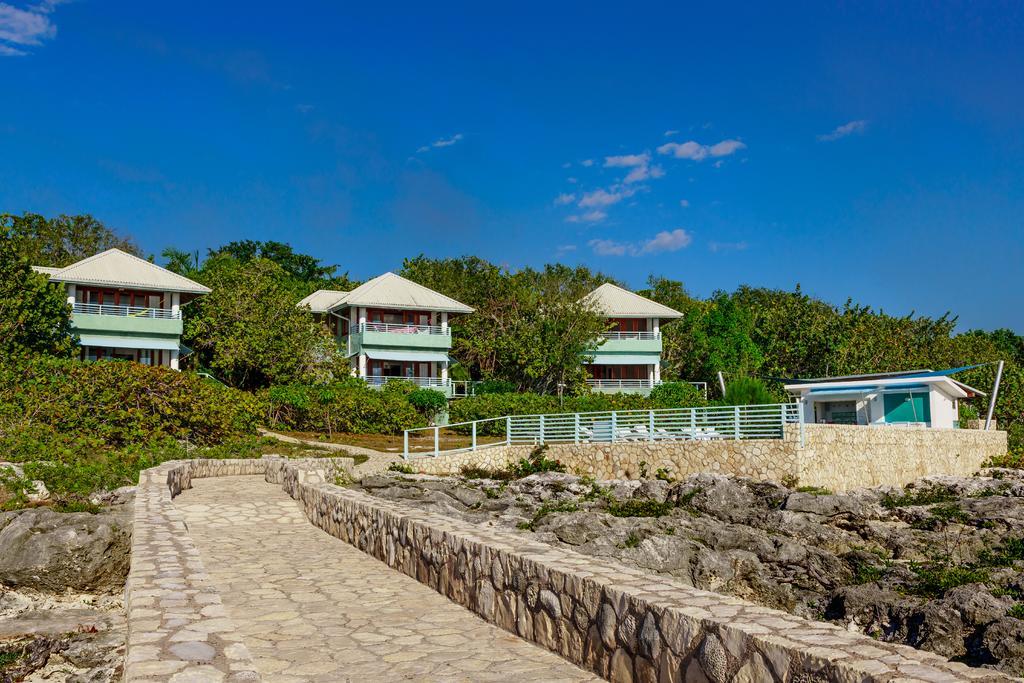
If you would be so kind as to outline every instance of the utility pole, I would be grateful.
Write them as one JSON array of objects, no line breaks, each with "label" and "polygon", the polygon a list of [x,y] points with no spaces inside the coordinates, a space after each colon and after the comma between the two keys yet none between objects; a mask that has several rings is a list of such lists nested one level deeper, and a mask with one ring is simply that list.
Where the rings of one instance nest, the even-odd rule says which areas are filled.
[{"label": "utility pole", "polygon": [[726,387],[723,374],[720,370],[717,374],[718,378],[720,387],[723,398],[725,397]]},{"label": "utility pole", "polygon": [[985,430],[989,430],[990,428],[1001,380],[1001,376],[1004,368],[1004,361],[1000,359],[997,369],[997,371],[988,409],[985,424]]}]

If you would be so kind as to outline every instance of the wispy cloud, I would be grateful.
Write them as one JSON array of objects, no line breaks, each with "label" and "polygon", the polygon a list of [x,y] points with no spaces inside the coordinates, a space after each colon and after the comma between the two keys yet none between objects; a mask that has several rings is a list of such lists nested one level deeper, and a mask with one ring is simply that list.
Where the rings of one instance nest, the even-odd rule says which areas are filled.
[{"label": "wispy cloud", "polygon": [[595,163],[593,159],[586,159],[580,162],[583,167],[592,167]]},{"label": "wispy cloud", "polygon": [[607,217],[607,213],[601,210],[597,209],[580,215],[571,215],[566,218],[566,222],[572,223],[589,222],[587,223],[599,222],[603,220]]},{"label": "wispy cloud", "polygon": [[689,200],[685,199],[681,199],[679,202],[680,207],[685,208],[689,208],[690,204]]},{"label": "wispy cloud", "polygon": [[583,194],[578,204],[579,208],[588,208],[605,207],[610,206],[634,195],[636,191],[634,189],[622,187],[623,188],[613,188],[610,190],[600,189]]},{"label": "wispy cloud", "polygon": [[561,256],[573,252],[577,250],[577,246],[574,244],[564,244],[566,245],[561,245],[556,248],[556,256]]},{"label": "wispy cloud", "polygon": [[651,156],[649,152],[638,154],[611,156],[605,157],[604,168],[631,168],[622,181],[625,185],[650,179],[655,179],[664,176],[664,170],[659,165],[650,166]]},{"label": "wispy cloud", "polygon": [[573,193],[561,193],[555,198],[554,203],[557,205],[567,205],[572,203],[575,201],[576,195]]},{"label": "wispy cloud", "polygon": [[733,139],[727,139],[712,145],[706,145],[693,141],[689,141],[682,143],[669,142],[657,147],[658,154],[667,155],[681,159],[689,159],[695,161],[701,161],[710,157],[722,157],[731,155],[738,151],[747,148],[743,142]]},{"label": "wispy cloud", "polygon": [[45,40],[50,40],[56,36],[57,28],[50,16],[59,4],[61,0],[47,0],[23,9],[0,1],[0,56],[24,56],[30,53],[24,48],[41,46]]},{"label": "wispy cloud", "polygon": [[721,242],[713,241],[708,244],[708,249],[712,252],[716,253],[724,251],[740,251],[748,249],[748,244],[746,241],[732,242]]},{"label": "wispy cloud", "polygon": [[681,131],[672,129],[673,130],[666,130],[663,135],[665,137],[671,137],[677,135]]},{"label": "wispy cloud", "polygon": [[592,239],[587,243],[595,254],[605,256],[640,256],[668,252],[675,252],[687,247],[692,243],[692,235],[686,230],[680,228],[669,231],[658,232],[654,237],[636,242],[623,242],[607,239]]},{"label": "wispy cloud", "polygon": [[448,138],[441,138],[428,145],[421,146],[417,151],[419,153],[429,152],[433,148],[443,148],[451,146],[461,141],[464,137],[462,133],[458,133]]},{"label": "wispy cloud", "polygon": [[650,160],[650,154],[646,152],[639,154],[635,154],[612,156],[605,157],[604,167],[632,167],[646,165]]},{"label": "wispy cloud", "polygon": [[842,125],[838,126],[829,133],[817,136],[819,141],[830,142],[855,134],[862,134],[866,129],[869,122],[866,120],[854,120]]}]

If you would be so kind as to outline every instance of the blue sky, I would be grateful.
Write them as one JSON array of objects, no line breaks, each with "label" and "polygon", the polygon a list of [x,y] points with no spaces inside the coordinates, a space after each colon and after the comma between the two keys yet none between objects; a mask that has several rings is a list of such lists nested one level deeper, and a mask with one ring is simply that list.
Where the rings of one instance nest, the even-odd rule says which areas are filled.
[{"label": "blue sky", "polygon": [[962,328],[1024,327],[1024,7],[1019,3],[794,4],[787,8],[584,3],[445,4],[265,3],[147,3],[86,0],[25,3],[0,0],[0,211],[92,214],[157,254],[166,246],[204,250],[233,239],[282,239],[362,279],[400,266],[402,257],[474,254],[514,267],[558,260],[594,266],[639,288],[651,273],[679,279],[697,296],[746,284],[804,290],[840,304],[848,297],[892,313],[959,314]]}]

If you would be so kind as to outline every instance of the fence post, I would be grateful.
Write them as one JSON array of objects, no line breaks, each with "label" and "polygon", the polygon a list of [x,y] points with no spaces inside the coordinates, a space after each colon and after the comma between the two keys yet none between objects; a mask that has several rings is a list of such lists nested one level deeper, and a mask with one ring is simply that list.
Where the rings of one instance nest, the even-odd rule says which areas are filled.
[{"label": "fence post", "polygon": [[574,413],[574,443],[578,444],[580,440],[580,413]]},{"label": "fence post", "polygon": [[799,429],[800,449],[804,448],[806,444],[805,435],[805,422],[804,403],[802,398],[798,404],[799,424]]},{"label": "fence post", "polygon": [[740,407],[735,405],[734,412],[734,439],[739,441],[740,437]]},{"label": "fence post", "polygon": [[408,461],[409,455],[409,434],[408,430],[404,430],[403,435],[403,459]]},{"label": "fence post", "polygon": [[473,420],[472,425],[472,441],[471,450],[474,451],[477,449],[477,422]]},{"label": "fence post", "polygon": [[540,443],[542,446],[545,442],[545,417],[542,413],[539,417],[539,437]]},{"label": "fence post", "polygon": [[439,427],[435,425],[434,430],[434,457],[437,457],[439,454]]},{"label": "fence post", "polygon": [[611,411],[611,435],[610,439],[613,444],[616,440],[617,420],[617,415],[616,411]]},{"label": "fence post", "polygon": [[691,438],[696,438],[696,413],[697,409],[695,406],[694,408],[690,408],[690,412]]},{"label": "fence post", "polygon": [[506,445],[511,445],[511,430],[512,420],[510,415],[506,419]]},{"label": "fence post", "polygon": [[648,441],[654,442],[654,433],[655,415],[653,410],[649,410],[649,432]]}]

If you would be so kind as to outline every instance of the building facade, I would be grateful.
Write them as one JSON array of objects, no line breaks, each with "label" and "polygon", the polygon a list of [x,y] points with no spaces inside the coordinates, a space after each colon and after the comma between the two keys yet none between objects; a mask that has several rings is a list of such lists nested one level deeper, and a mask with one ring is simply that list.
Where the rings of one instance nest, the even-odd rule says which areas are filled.
[{"label": "building facade", "polygon": [[589,376],[588,383],[594,391],[649,393],[652,388],[661,382],[661,359],[662,343],[660,326],[663,322],[680,318],[682,313],[610,283],[605,283],[586,296],[582,301],[607,316],[610,328],[603,334],[601,342],[588,354],[594,358],[585,365]]},{"label": "building facade", "polygon": [[789,381],[785,386],[786,390],[800,402],[806,423],[943,428],[947,429],[959,426],[959,401],[985,393],[948,377],[949,371],[916,370],[904,372]]},{"label": "building facade", "polygon": [[78,337],[82,360],[116,359],[132,361],[147,365],[167,367],[178,370],[181,357],[191,352],[181,344],[182,324],[181,308],[194,298],[211,292],[206,287],[147,261],[117,249],[111,249],[62,268],[35,266],[35,270],[48,276],[51,282],[59,283],[65,287],[68,303],[72,308],[71,320],[73,333]]},{"label": "building facade", "polygon": [[363,379],[373,386],[380,386],[390,379],[399,378],[452,395],[451,384],[448,374],[451,344],[450,316],[471,313],[473,309],[451,298],[392,273],[388,272],[365,283],[349,292],[330,290],[318,290],[301,301],[299,306],[308,308],[328,326],[348,358],[353,375]]}]

